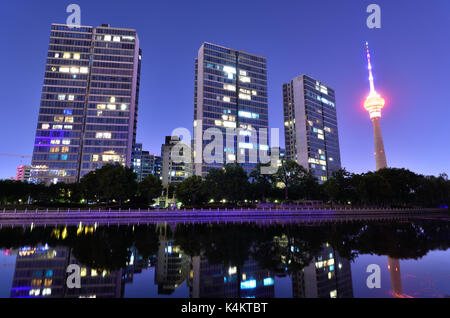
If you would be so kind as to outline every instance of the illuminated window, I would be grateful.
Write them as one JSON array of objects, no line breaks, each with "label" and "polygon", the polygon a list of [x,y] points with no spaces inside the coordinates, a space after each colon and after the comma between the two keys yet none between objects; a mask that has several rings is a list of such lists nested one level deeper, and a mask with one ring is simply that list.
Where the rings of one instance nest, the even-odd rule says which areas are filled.
[{"label": "illuminated window", "polygon": [[65,140],[62,140],[62,144],[66,145],[70,145],[71,141],[72,140],[67,139],[63,139]]},{"label": "illuminated window", "polygon": [[53,124],[52,129],[61,129],[64,127],[61,125],[54,125]]},{"label": "illuminated window", "polygon": [[97,132],[96,134],[96,138],[101,139],[111,139],[111,132]]},{"label": "illuminated window", "polygon": [[110,100],[111,103],[115,103],[116,102],[116,98],[115,97],[111,97]]},{"label": "illuminated window", "polygon": [[120,42],[120,36],[114,36],[113,39],[114,42]]},{"label": "illuminated window", "polygon": [[64,153],[69,152],[69,147],[63,146],[65,147],[61,147],[61,152]]},{"label": "illuminated window", "polygon": [[76,96],[73,95],[68,95],[68,100],[70,101],[74,101],[74,97]]},{"label": "illuminated window", "polygon": [[250,77],[244,76],[240,76],[239,79],[241,82],[246,83],[250,83],[251,81]]},{"label": "illuminated window", "polygon": [[71,130],[73,129],[73,126],[71,125],[64,125],[64,129]]},{"label": "illuminated window", "polygon": [[42,124],[42,129],[49,129],[50,125],[48,124]]},{"label": "illuminated window", "polygon": [[99,156],[97,155],[93,155],[92,157],[92,161],[96,161],[95,162],[99,160]]},{"label": "illuminated window", "polygon": [[98,274],[96,270],[95,269],[91,269],[91,275],[92,277],[96,277]]},{"label": "illuminated window", "polygon": [[50,147],[50,151],[51,153],[55,153],[59,152],[60,148],[58,147]]},{"label": "illuminated window", "polygon": [[74,121],[74,120],[73,116],[66,116],[64,122],[69,123],[73,123]]},{"label": "illuminated window", "polygon": [[236,86],[229,84],[224,84],[223,88],[226,90],[232,91],[236,91]]},{"label": "illuminated window", "polygon": [[240,93],[239,94],[239,98],[242,99],[247,100],[251,100],[251,96],[246,94]]},{"label": "illuminated window", "polygon": [[112,104],[108,104],[107,107],[108,110],[116,110],[116,105]]},{"label": "illuminated window", "polygon": [[106,109],[106,105],[104,104],[98,104],[97,107],[97,109]]},{"label": "illuminated window", "polygon": [[223,66],[223,70],[226,74],[228,78],[229,79],[233,79],[234,75],[235,73],[236,75],[236,68],[229,66]]},{"label": "illuminated window", "polygon": [[82,269],[81,267],[81,271],[80,275],[81,277],[85,277],[87,273],[87,270],[84,266]]},{"label": "illuminated window", "polygon": [[101,110],[97,111],[97,116],[102,116],[103,112],[104,111]]},{"label": "illuminated window", "polygon": [[104,41],[111,41],[112,38],[111,35],[105,35],[104,37]]},{"label": "illuminated window", "polygon": [[330,292],[330,298],[337,298],[337,290],[334,290]]},{"label": "illuminated window", "polygon": [[236,122],[224,121],[223,124],[224,127],[232,128],[236,128]]},{"label": "illuminated window", "polygon": [[80,73],[83,74],[87,74],[89,70],[89,68],[87,67],[81,67],[80,69]]},{"label": "illuminated window", "polygon": [[80,54],[78,53],[74,53],[73,57],[75,60],[79,60],[80,58]]},{"label": "illuminated window", "polygon": [[70,72],[70,68],[68,67],[67,67],[63,66],[65,67],[60,67],[59,70],[59,72],[64,73],[68,73]]},{"label": "illuminated window", "polygon": [[70,59],[71,58],[71,54],[68,52],[64,52],[63,54],[63,58],[66,59]]},{"label": "illuminated window", "polygon": [[242,76],[247,76],[247,72],[243,70],[239,70],[239,74]]},{"label": "illuminated window", "polygon": [[231,100],[232,99],[228,96],[224,96],[223,99],[224,102],[230,102]]},{"label": "illuminated window", "polygon": [[49,288],[44,288],[42,292],[43,297],[44,296],[51,295],[51,289]]},{"label": "illuminated window", "polygon": [[54,121],[57,122],[62,122],[64,120],[64,116],[54,116]]},{"label": "illuminated window", "polygon": [[121,104],[121,110],[124,111],[128,110],[128,105],[126,104]]},{"label": "illuminated window", "polygon": [[60,54],[59,53],[55,53],[55,56],[54,54],[55,58],[59,58]]},{"label": "illuminated window", "polygon": [[58,100],[65,100],[66,95],[62,94],[59,94],[58,96]]},{"label": "illuminated window", "polygon": [[58,139],[52,139],[50,142],[50,144],[58,144],[59,145],[60,144],[60,140]]}]

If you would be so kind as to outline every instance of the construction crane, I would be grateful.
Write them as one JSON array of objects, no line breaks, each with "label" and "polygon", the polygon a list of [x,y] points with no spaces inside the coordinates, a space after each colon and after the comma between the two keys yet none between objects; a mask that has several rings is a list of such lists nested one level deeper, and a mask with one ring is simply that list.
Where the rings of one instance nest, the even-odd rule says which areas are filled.
[{"label": "construction crane", "polygon": [[0,153],[0,156],[14,157],[27,158],[32,158],[32,156],[22,155],[16,154]]}]

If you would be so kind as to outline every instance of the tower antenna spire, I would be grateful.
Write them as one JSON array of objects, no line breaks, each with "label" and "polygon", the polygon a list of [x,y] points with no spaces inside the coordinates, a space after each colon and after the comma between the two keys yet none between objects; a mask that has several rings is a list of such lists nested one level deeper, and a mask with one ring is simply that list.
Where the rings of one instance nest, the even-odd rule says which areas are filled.
[{"label": "tower antenna spire", "polygon": [[366,43],[366,49],[368,64],[369,75],[370,89],[370,93],[375,93],[374,80],[372,72],[372,68],[370,56],[369,46],[367,40]]}]

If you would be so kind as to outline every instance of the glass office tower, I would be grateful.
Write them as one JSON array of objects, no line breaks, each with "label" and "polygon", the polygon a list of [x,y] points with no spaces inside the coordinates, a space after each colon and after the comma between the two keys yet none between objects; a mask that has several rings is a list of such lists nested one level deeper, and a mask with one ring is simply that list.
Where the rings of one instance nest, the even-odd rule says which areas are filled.
[{"label": "glass office tower", "polygon": [[[205,176],[210,169],[222,167],[224,163],[232,163],[237,161],[238,151],[245,156],[245,162],[240,163],[248,173],[255,167],[256,163],[249,163],[249,150],[261,147],[262,150],[268,150],[267,142],[261,142],[247,130],[254,129],[258,132],[260,128],[268,128],[267,74],[266,58],[240,51],[208,43],[203,43],[198,52],[198,56],[195,61],[194,127],[194,149],[195,171],[196,175]],[[210,141],[202,141],[202,137],[207,128],[219,128],[223,133],[223,163],[208,163],[198,158],[203,158],[203,150]],[[241,128],[241,140],[235,137],[233,145],[226,144],[225,131],[229,128]]]},{"label": "glass office tower", "polygon": [[321,182],[326,181],[333,173],[341,168],[340,151],[339,146],[335,94],[334,89],[306,75],[302,75],[283,85],[283,100],[285,135],[286,159],[296,161],[311,172]]},{"label": "glass office tower", "polygon": [[131,157],[136,134],[141,58],[141,51],[136,30],[111,27],[107,25],[96,27],[85,26],[70,28],[66,25],[52,24],[50,39],[33,154],[32,165],[39,167],[32,175],[33,180],[39,182],[74,182],[90,171],[108,163],[117,163],[127,166],[131,166]]}]

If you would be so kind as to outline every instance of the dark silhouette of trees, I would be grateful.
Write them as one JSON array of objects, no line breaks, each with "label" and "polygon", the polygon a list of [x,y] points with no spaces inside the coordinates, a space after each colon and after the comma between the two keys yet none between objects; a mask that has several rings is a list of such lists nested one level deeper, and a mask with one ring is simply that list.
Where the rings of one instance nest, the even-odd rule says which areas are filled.
[{"label": "dark silhouette of trees", "polygon": [[158,198],[162,193],[163,188],[161,180],[157,177],[153,175],[149,175],[141,181],[138,185],[138,190],[139,196],[149,207],[154,201],[154,199]]},{"label": "dark silhouette of trees", "polygon": [[199,176],[193,176],[188,178],[177,184],[175,192],[177,200],[182,202],[186,206],[191,206],[195,207],[199,205],[202,205],[208,202],[208,190],[205,181]]}]

